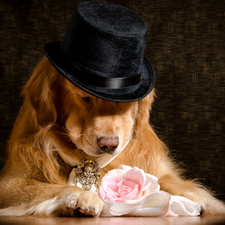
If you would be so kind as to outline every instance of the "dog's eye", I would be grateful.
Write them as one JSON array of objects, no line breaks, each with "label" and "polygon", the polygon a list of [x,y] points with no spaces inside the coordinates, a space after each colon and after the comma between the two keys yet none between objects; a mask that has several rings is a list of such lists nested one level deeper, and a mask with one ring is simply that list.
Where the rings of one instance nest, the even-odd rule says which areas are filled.
[{"label": "dog's eye", "polygon": [[89,103],[93,103],[90,97],[86,97],[82,98],[85,102]]}]

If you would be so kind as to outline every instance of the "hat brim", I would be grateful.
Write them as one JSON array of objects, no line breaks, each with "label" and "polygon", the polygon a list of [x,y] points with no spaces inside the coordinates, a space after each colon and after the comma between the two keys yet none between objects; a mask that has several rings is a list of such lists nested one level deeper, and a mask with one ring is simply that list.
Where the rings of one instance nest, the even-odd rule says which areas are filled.
[{"label": "hat brim", "polygon": [[152,90],[154,86],[155,82],[155,76],[153,68],[151,64],[148,59],[144,57],[140,84],[138,86],[134,91],[134,87],[128,87],[121,89],[111,89],[93,86],[93,85],[86,84],[82,82],[73,75],[76,74],[76,70],[60,51],[59,52],[60,41],[58,41],[49,43],[44,46],[45,53],[47,57],[54,67],[67,79],[72,83],[84,91],[90,94],[105,100],[113,101],[118,102],[131,102],[139,100],[147,96]]}]

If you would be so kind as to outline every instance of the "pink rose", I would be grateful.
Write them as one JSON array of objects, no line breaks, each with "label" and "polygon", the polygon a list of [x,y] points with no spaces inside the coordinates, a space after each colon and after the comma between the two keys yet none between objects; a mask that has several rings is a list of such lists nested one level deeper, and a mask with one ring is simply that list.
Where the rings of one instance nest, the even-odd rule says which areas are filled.
[{"label": "pink rose", "polygon": [[143,170],[136,167],[132,168],[130,166],[126,166],[122,165],[117,169],[112,170],[107,173],[102,179],[101,184],[99,190],[99,194],[100,198],[104,201],[104,207],[101,216],[117,216],[127,214],[125,215],[144,216],[149,215],[160,216],[165,215],[169,208],[170,194],[160,191],[160,186],[158,183],[158,178],[152,175],[144,173]]},{"label": "pink rose", "polygon": [[99,189],[99,195],[102,200],[110,202],[124,202],[128,200],[136,200],[151,192],[152,193],[159,191],[160,187],[158,183],[157,184],[158,179],[151,175],[145,174],[143,170],[136,167],[132,168],[128,166],[123,165],[116,169],[110,171],[102,178],[101,185]]}]

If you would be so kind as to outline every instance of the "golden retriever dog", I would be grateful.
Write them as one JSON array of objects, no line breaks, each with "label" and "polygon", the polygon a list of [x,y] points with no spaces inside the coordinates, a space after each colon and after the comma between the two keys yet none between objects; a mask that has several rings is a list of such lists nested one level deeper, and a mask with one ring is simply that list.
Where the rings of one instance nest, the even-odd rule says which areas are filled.
[{"label": "golden retriever dog", "polygon": [[[90,192],[86,192],[77,187],[67,185],[68,177],[74,165],[78,165],[83,159],[90,159],[105,162],[117,155],[117,157],[101,170],[101,177],[110,170],[117,168],[120,164],[139,167],[148,173],[158,177],[161,190],[168,192],[173,195],[179,195],[200,203],[205,215],[221,214],[225,212],[224,204],[212,196],[210,192],[195,181],[183,179],[179,169],[173,161],[169,158],[167,148],[157,136],[149,123],[149,115],[155,96],[154,90],[146,97],[138,101],[127,103],[120,103],[103,100],[86,93],[65,79],[52,65],[45,56],[36,67],[30,79],[23,89],[25,100],[17,118],[8,145],[8,158],[0,182],[0,215],[9,215],[13,216],[26,215],[66,215],[75,216],[77,212],[87,215],[99,216],[103,206],[102,200],[96,195]],[[101,137],[110,139],[106,144],[98,141]]]}]

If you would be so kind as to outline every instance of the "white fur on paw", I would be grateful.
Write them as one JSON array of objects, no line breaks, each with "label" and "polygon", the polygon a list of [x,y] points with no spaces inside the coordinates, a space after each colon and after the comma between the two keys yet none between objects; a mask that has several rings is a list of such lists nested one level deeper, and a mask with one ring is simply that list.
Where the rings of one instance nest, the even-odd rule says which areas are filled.
[{"label": "white fur on paw", "polygon": [[62,211],[62,215],[66,216],[70,215],[68,216],[73,216],[74,210],[75,208],[76,210],[77,200],[78,196],[80,195],[75,192],[72,193],[63,198],[59,199],[59,204],[61,207]]},{"label": "white fur on paw", "polygon": [[79,211],[82,213],[87,214],[85,215],[99,216],[103,208],[103,201],[97,195],[90,192],[83,192],[78,198],[77,204],[77,208],[79,208]]},{"label": "white fur on paw", "polygon": [[71,193],[73,194],[68,195],[65,200],[66,205],[67,207],[75,209],[76,208],[78,195],[75,193]]},{"label": "white fur on paw", "polygon": [[86,215],[99,216],[101,212],[103,207],[103,203],[102,201],[97,195],[90,192],[86,192],[78,193],[75,192],[70,194],[64,198],[60,199],[59,202],[60,205],[63,210],[63,215],[68,215],[73,216],[75,208],[76,209],[77,209],[82,213]]},{"label": "white fur on paw", "polygon": [[79,195],[75,192],[73,193],[72,193],[67,196],[66,197],[59,200],[59,204],[64,205],[67,207],[69,207],[75,209],[75,208],[77,204],[77,199]]}]

